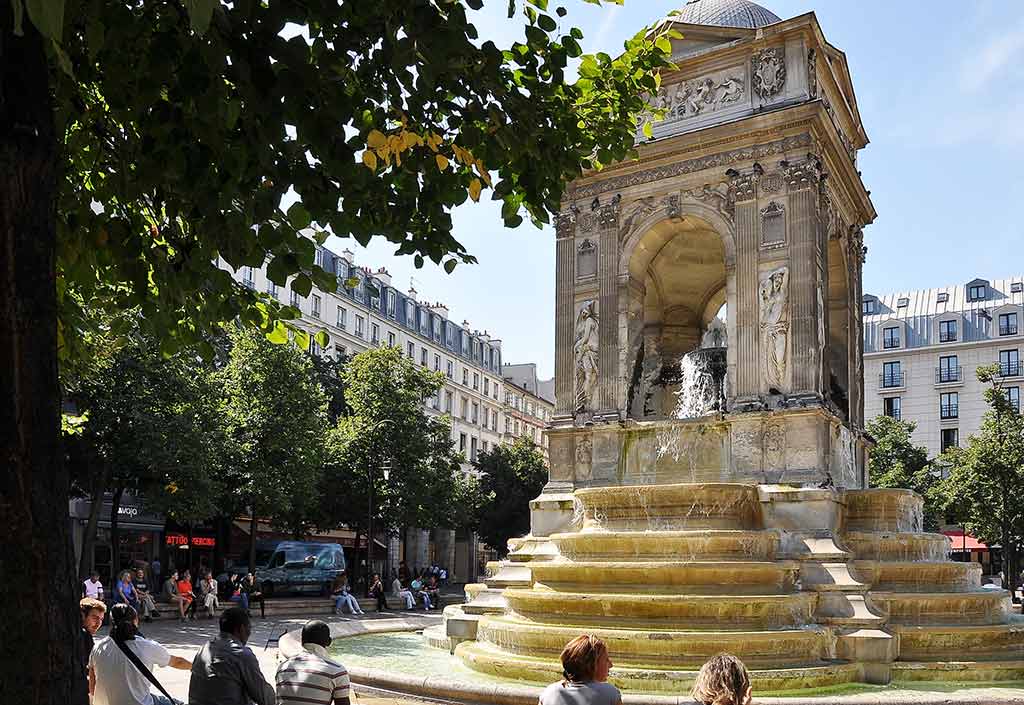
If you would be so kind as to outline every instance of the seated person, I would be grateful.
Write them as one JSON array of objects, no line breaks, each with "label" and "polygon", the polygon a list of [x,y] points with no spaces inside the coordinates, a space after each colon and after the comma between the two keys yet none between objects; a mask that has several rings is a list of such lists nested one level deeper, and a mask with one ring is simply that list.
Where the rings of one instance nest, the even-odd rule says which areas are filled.
[{"label": "seated person", "polygon": [[394,595],[404,602],[405,608],[406,610],[413,609],[415,603],[415,599],[411,591],[404,587],[400,579],[396,575],[392,582],[392,594]]},{"label": "seated person", "polygon": [[702,666],[698,674],[691,692],[691,697],[701,705],[749,705],[752,701],[752,689],[748,673],[742,661],[733,655],[723,653],[713,657]]},{"label": "seated person", "polygon": [[423,589],[429,599],[431,609],[436,609],[440,607],[440,593],[437,576],[432,575]]},{"label": "seated person", "polygon": [[181,620],[184,621],[186,615],[191,619],[195,619],[196,604],[195,597],[191,580],[190,570],[186,570],[181,574],[177,584],[178,593],[184,601],[180,611],[182,611]]},{"label": "seated person", "polygon": [[422,599],[424,604],[424,610],[430,610],[431,606],[430,597],[423,588],[423,583],[418,579],[414,579],[410,585],[410,589],[414,596],[416,596]]},{"label": "seated person", "polygon": [[135,571],[132,583],[140,607],[139,612],[144,622],[152,622],[152,616],[159,616],[154,600],[150,593],[144,569],[138,567]]},{"label": "seated person", "polygon": [[375,598],[377,610],[378,612],[387,610],[386,592],[380,576],[381,575],[374,573],[370,589],[370,596]]},{"label": "seated person", "polygon": [[359,605],[356,599],[349,590],[347,578],[345,571],[341,571],[335,579],[331,591],[332,596],[334,596],[334,614],[341,614],[346,606],[352,614],[364,614]]}]

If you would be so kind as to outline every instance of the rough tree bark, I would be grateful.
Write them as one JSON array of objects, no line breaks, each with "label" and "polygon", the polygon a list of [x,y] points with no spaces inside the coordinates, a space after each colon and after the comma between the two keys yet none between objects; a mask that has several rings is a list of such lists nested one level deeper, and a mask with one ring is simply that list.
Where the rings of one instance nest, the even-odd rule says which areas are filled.
[{"label": "rough tree bark", "polygon": [[60,432],[60,398],[57,363],[57,306],[55,285],[57,144],[44,40],[25,17],[23,37],[14,36],[11,0],[0,0],[0,474],[0,514],[4,525],[0,537],[0,580],[4,585],[6,604],[11,605],[0,642],[0,702],[24,705],[82,705],[82,689],[72,687],[84,674],[81,664],[75,568],[69,529],[68,503],[70,483],[62,458]]}]

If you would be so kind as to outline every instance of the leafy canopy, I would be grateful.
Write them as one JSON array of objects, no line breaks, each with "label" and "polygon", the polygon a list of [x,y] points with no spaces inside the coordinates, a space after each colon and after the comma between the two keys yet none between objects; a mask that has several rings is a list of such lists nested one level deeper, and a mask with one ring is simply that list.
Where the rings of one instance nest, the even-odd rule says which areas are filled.
[{"label": "leafy canopy", "polygon": [[912,436],[917,424],[882,415],[868,422],[867,429],[876,442],[869,455],[869,479],[871,487],[912,489],[925,499],[924,514],[925,527],[930,530],[936,529],[941,521],[941,503],[936,496],[940,475],[929,459],[927,448],[913,445]]},{"label": "leafy canopy", "polygon": [[529,502],[538,496],[549,478],[543,455],[529,438],[521,437],[513,443],[496,446],[493,450],[480,454],[474,465],[480,474],[479,483],[481,498],[477,512],[476,531],[487,544],[504,556],[508,550],[507,544],[509,539],[526,535],[530,530],[530,517]]},{"label": "leafy canopy", "polygon": [[[627,157],[634,144],[637,116],[647,109],[644,95],[656,91],[671,48],[667,29],[641,32],[626,42],[620,56],[582,56],[580,30],[560,27],[565,8],[549,9],[547,0],[530,0],[523,5],[524,39],[504,49],[480,38],[466,11],[482,7],[483,0],[385,0],[306,3],[292,0],[141,2],[134,0],[14,0],[15,15],[23,27],[27,18],[50,41],[57,125],[63,159],[57,209],[61,351],[66,358],[80,353],[78,332],[86,327],[85,308],[140,308],[145,328],[160,338],[165,355],[189,344],[212,356],[207,337],[222,322],[240,318],[283,342],[286,322],[298,312],[237,284],[218,264],[259,267],[267,260],[270,279],[306,296],[314,284],[333,291],[334,277],[314,264],[314,243],[331,233],[365,243],[379,235],[396,244],[398,253],[453,266],[474,259],[452,235],[451,208],[484,195],[501,201],[504,224],[515,228],[525,217],[547,223],[558,208],[565,182],[587,169]],[[579,78],[567,82],[566,71],[577,61]],[[521,7],[509,0],[510,17]]]}]

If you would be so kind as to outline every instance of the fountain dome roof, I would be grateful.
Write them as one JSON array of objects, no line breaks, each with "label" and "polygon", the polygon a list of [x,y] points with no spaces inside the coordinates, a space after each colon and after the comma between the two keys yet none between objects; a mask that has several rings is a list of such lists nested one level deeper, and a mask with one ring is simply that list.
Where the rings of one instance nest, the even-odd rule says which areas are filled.
[{"label": "fountain dome roof", "polygon": [[781,18],[765,8],[749,0],[690,0],[670,19],[681,23],[754,29],[779,22]]}]

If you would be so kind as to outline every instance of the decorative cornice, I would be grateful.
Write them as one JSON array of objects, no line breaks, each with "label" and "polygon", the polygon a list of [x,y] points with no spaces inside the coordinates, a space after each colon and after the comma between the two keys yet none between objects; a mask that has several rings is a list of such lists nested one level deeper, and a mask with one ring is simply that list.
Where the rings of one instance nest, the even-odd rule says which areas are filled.
[{"label": "decorative cornice", "polygon": [[[588,198],[610,191],[620,191],[629,187],[698,172],[707,169],[730,166],[741,162],[765,158],[792,150],[813,146],[813,139],[810,133],[803,133],[764,144],[741,148],[697,158],[687,159],[640,171],[610,177],[581,185],[570,185],[566,194],[567,201]],[[705,143],[698,145],[694,149],[739,141],[752,137],[774,135],[789,126],[783,126],[778,128],[757,133],[750,133],[709,145]],[[807,126],[808,122],[801,122],[794,125]]]},{"label": "decorative cornice", "polygon": [[571,237],[575,234],[576,215],[571,212],[560,213],[556,218],[556,239],[561,239]]},{"label": "decorative cornice", "polygon": [[823,178],[821,161],[814,154],[808,154],[806,160],[796,163],[782,162],[782,167],[790,190],[799,190],[809,188],[818,188],[819,182]]}]

